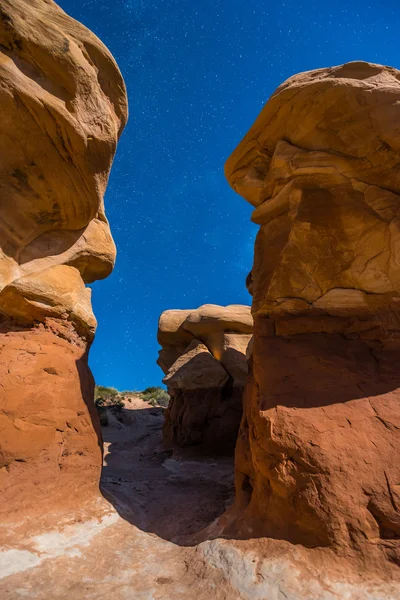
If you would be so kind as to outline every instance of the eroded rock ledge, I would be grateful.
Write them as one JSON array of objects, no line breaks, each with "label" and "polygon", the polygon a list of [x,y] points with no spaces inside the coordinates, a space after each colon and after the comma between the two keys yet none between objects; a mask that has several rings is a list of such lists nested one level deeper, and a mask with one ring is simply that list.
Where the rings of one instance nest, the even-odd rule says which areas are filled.
[{"label": "eroded rock ledge", "polygon": [[205,451],[217,452],[228,452],[233,450],[242,413],[242,395],[247,375],[246,351],[252,335],[253,323],[249,306],[233,305],[224,307],[215,305],[204,305],[196,310],[169,310],[162,313],[159,321],[158,340],[162,348],[159,354],[158,363],[166,374],[163,382],[167,385],[171,400],[167,411],[164,432],[166,441],[183,446],[200,444]]},{"label": "eroded rock ledge", "polygon": [[280,86],[267,103],[251,129],[227,161],[226,174],[231,185],[254,206],[253,220],[261,226],[255,243],[254,265],[247,284],[253,295],[254,341],[249,382],[245,393],[244,410],[236,451],[236,503],[226,530],[242,537],[267,536],[312,548],[325,547],[340,555],[358,559],[372,571],[397,575],[400,562],[400,436],[400,243],[400,72],[389,67],[359,62],[295,75]]},{"label": "eroded rock ledge", "polygon": [[0,404],[0,485],[1,489],[0,512],[2,518],[21,519],[33,511],[43,513],[87,501],[97,494],[101,465],[101,442],[97,417],[93,408],[93,379],[87,364],[87,354],[96,329],[96,321],[91,308],[90,290],[85,284],[107,276],[112,270],[115,258],[115,247],[104,211],[103,197],[118,138],[127,119],[127,101],[124,83],[115,61],[102,43],[87,29],[68,16],[51,0],[2,0],[0,11],[0,106],[2,118],[0,136],[0,358],[1,371]]}]

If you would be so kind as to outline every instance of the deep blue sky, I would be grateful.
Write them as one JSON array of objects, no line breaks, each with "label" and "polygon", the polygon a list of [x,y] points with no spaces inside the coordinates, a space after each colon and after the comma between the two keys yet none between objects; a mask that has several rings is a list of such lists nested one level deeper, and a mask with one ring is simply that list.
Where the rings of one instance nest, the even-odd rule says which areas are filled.
[{"label": "deep blue sky", "polygon": [[106,209],[118,250],[116,269],[110,277],[93,285],[93,306],[99,322],[96,340],[91,350],[90,364],[98,383],[124,389],[139,389],[160,383],[162,372],[155,363],[158,350],[156,335],[159,314],[167,308],[191,308],[206,303],[251,303],[244,282],[252,261],[252,250],[256,227],[249,222],[251,207],[230,189],[223,176],[224,161],[246,132],[269,96],[279,84],[294,73],[355,60],[365,60],[400,67],[400,9],[397,0],[340,0],[325,3],[315,0],[58,0],[63,9],[95,32],[114,54],[125,79],[129,95],[130,119],[119,145],[106,196]]}]

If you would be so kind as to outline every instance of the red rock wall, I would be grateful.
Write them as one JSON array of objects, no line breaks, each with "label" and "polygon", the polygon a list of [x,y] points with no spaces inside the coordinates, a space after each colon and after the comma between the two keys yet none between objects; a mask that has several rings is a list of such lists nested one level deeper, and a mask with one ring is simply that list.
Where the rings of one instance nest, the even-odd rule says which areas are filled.
[{"label": "red rock wall", "polygon": [[192,390],[169,389],[171,400],[165,413],[164,440],[167,445],[176,444],[181,447],[185,446],[200,445],[200,450],[214,454],[227,453],[232,454],[235,446],[242,415],[242,403],[243,387],[228,385],[223,388],[211,388]]},{"label": "red rock wall", "polygon": [[73,331],[57,322],[32,328],[24,328],[9,321],[2,321],[0,332],[0,418],[1,440],[0,463],[0,516],[3,521],[38,512],[42,514],[49,510],[78,507],[98,493],[98,483],[100,475],[102,450],[100,427],[93,400],[94,381],[87,363],[87,346]]},{"label": "red rock wall", "polygon": [[84,285],[105,277],[113,270],[115,247],[105,214],[103,198],[118,139],[127,120],[127,99],[123,79],[111,54],[95,35],[62,11],[52,0],[5,0],[0,3],[0,155],[0,261],[0,513],[2,518],[23,520],[28,514],[54,512],[67,508],[79,508],[99,494],[98,485],[101,467],[101,441],[93,394],[94,381],[88,366],[88,349],[97,328],[91,305],[91,290]]},{"label": "red rock wall", "polygon": [[380,343],[374,348],[354,335],[350,340],[341,335],[324,333],[304,334],[282,337],[271,335],[261,318],[256,320],[252,372],[245,396],[245,411],[239,435],[236,456],[237,505],[240,515],[236,525],[245,537],[250,529],[260,535],[281,539],[309,547],[330,546],[342,552],[383,555],[400,564],[399,544],[400,534],[400,464],[397,459],[400,449],[400,344]]},{"label": "red rock wall", "polygon": [[400,322],[399,313],[400,299],[397,220],[400,209],[399,148],[391,136],[400,124],[400,71],[366,63],[350,64],[297,75],[282,84],[267,103],[254,125],[227,162],[226,171],[231,185],[256,207],[252,219],[261,226],[256,240],[253,269],[247,283],[253,296],[254,339],[249,378],[244,399],[244,412],[236,449],[236,500],[226,532],[243,538],[265,536],[312,548],[321,547],[364,562],[377,571],[400,564]]}]

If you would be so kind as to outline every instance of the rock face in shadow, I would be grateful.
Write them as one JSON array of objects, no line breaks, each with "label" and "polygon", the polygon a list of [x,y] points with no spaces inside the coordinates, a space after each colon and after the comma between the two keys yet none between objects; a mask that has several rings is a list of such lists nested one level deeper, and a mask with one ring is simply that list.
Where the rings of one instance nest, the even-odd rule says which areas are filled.
[{"label": "rock face in shadow", "polygon": [[159,354],[158,363],[166,374],[163,382],[167,385],[171,400],[167,410],[164,432],[166,442],[181,446],[198,445],[206,452],[231,452],[234,447],[242,413],[242,395],[247,375],[247,365],[246,350],[252,335],[253,323],[249,306],[233,305],[224,307],[215,305],[205,305],[195,310],[166,310],[160,317],[158,331],[158,340],[162,348]]},{"label": "rock face in shadow", "polygon": [[255,207],[252,220],[260,226],[255,245],[254,264],[247,284],[253,295],[254,341],[249,382],[245,391],[244,410],[236,451],[236,503],[227,530],[240,537],[266,536],[310,547],[327,547],[340,555],[360,559],[378,571],[400,563],[400,313],[400,72],[392,68],[360,62],[295,75],[280,86],[268,101],[253,126],[226,163],[226,174],[231,186]]},{"label": "rock face in shadow", "polygon": [[98,420],[93,408],[93,379],[87,364],[87,354],[97,326],[91,307],[90,290],[85,284],[105,277],[113,270],[115,247],[104,211],[103,198],[118,138],[127,119],[127,101],[124,83],[115,61],[102,43],[87,29],[68,16],[54,3],[41,0],[3,0],[0,11],[0,105],[2,117],[0,131],[0,360],[2,372],[0,394],[0,470],[1,486],[0,515],[18,518],[36,509],[43,512],[47,505],[52,509],[90,497],[97,488],[101,466]]}]

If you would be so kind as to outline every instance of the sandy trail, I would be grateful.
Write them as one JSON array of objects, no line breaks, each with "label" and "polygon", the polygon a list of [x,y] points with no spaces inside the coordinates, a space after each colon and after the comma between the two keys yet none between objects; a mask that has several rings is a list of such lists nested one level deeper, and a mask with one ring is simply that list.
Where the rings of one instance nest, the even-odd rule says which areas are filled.
[{"label": "sandy trail", "polygon": [[[196,586],[197,576],[190,575],[188,581],[188,564],[196,560],[196,548],[189,547],[191,535],[206,526],[222,513],[233,496],[233,459],[212,460],[208,458],[194,459],[189,453],[176,456],[162,447],[163,409],[153,407],[139,398],[135,398],[122,410],[119,418],[112,412],[108,411],[109,426],[103,428],[104,444],[104,464],[101,485],[102,492],[109,502],[101,498],[92,511],[96,518],[75,517],[59,523],[59,530],[37,534],[15,543],[14,547],[7,544],[0,551],[0,597],[4,600],[27,598],[40,600],[123,599],[142,600],[191,598],[187,590]],[[210,593],[217,598],[227,598],[221,587],[221,595],[215,595],[215,582],[207,583],[200,578],[197,592],[192,592],[199,598],[208,598]],[[2,538],[10,538],[10,530]]]},{"label": "sandy trail", "polygon": [[131,401],[121,413],[122,423],[113,415],[109,416],[109,426],[103,428],[105,452],[101,488],[104,495],[125,519],[144,531],[156,533],[159,537],[183,545],[190,544],[190,536],[205,527],[223,512],[233,498],[233,458],[222,458],[213,459],[197,457],[194,450],[173,452],[162,445],[163,408],[154,408],[138,398]]}]

